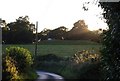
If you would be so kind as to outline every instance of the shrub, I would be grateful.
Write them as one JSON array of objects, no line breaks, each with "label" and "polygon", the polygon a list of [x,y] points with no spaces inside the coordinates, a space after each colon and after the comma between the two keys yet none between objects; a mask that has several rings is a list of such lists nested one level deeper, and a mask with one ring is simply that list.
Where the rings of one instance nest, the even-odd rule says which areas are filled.
[{"label": "shrub", "polygon": [[72,58],[72,59],[74,62],[79,64],[87,61],[92,62],[97,62],[99,60],[100,56],[100,55],[95,52],[95,50],[81,50],[83,51],[79,51],[75,54],[74,55]]},{"label": "shrub", "polygon": [[10,57],[14,60],[16,61],[15,66],[20,70],[18,71],[23,72],[29,67],[30,67],[33,62],[33,60],[30,52],[29,51],[29,50],[23,48],[17,47],[8,47],[10,48],[6,48],[6,55]]},{"label": "shrub", "polygon": [[20,79],[20,77],[18,73],[18,69],[15,65],[15,60],[14,60],[10,57],[9,56],[5,56],[3,59],[2,64],[3,67],[1,68],[3,69],[2,72],[2,77],[3,75],[2,79],[6,81],[7,79],[9,81],[13,79]]},{"label": "shrub", "polygon": [[3,53],[3,58],[2,65],[3,71],[2,69],[3,77],[2,76],[3,80],[12,81],[14,79],[23,79],[19,81],[24,81],[24,79],[33,79],[37,78],[37,76],[35,72],[30,66],[32,65],[33,61],[31,54],[28,50],[23,48],[17,47],[8,47],[10,48],[6,48],[6,51],[4,55]]},{"label": "shrub", "polygon": [[[92,63],[86,63],[78,65],[78,67],[74,68],[74,73],[75,71],[78,79],[91,80],[98,81],[102,81],[103,77],[101,76],[103,75],[101,71],[101,63],[99,62],[94,64]],[[79,70],[78,68],[79,66]]]},{"label": "shrub", "polygon": [[84,51],[80,51],[75,54],[72,58],[70,64],[67,65],[62,72],[62,74],[65,78],[66,79],[75,79],[86,80],[90,80],[101,81],[103,78],[102,74],[103,75],[101,71],[101,67],[100,56],[95,50],[82,50]]}]

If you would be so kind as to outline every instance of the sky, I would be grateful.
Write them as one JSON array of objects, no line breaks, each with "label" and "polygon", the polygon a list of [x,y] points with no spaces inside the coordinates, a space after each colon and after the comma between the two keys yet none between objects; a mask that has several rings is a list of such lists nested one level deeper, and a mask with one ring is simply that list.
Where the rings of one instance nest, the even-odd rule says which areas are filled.
[{"label": "sky", "polygon": [[[53,29],[57,28],[61,26],[64,26],[70,29],[74,26],[72,25],[79,20],[85,20],[86,25],[88,25],[88,28],[91,30],[95,30],[101,28],[106,28],[107,26],[107,25],[102,19],[101,21],[101,17],[100,13],[103,11],[100,7],[98,8],[96,4],[95,0],[0,0],[1,4],[0,5],[1,14],[0,12],[0,18],[5,19],[7,23],[12,22],[14,22],[17,18],[21,16],[25,16],[28,15],[30,19],[30,22],[36,23],[37,20],[38,22],[38,31],[42,31],[44,28]],[[88,5],[85,5],[89,7],[89,9],[88,11],[84,11],[82,8],[85,1],[90,1],[92,2]]]}]

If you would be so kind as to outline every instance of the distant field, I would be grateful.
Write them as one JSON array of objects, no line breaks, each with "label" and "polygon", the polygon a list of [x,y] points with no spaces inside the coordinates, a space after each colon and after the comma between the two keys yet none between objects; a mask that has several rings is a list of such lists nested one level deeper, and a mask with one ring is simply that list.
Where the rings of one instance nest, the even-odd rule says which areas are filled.
[{"label": "distant field", "polygon": [[[42,43],[38,45],[38,47],[37,54],[40,55],[51,54],[55,54],[59,56],[70,56],[74,54],[78,51],[83,50],[88,50],[93,49],[97,51],[99,51],[99,48],[102,46],[98,44],[93,42],[87,41],[50,41],[46,42],[48,41],[42,41],[44,42],[40,42]],[[5,48],[11,46],[18,46],[23,47],[29,49],[32,53],[33,54],[34,54],[35,46],[36,45],[33,44],[29,45],[3,45],[3,51],[5,51]]]},{"label": "distant field", "polygon": [[53,40],[49,41],[45,40],[46,41],[40,41],[39,44],[42,45],[92,45],[90,44],[94,45],[98,44],[98,43],[86,40]]}]

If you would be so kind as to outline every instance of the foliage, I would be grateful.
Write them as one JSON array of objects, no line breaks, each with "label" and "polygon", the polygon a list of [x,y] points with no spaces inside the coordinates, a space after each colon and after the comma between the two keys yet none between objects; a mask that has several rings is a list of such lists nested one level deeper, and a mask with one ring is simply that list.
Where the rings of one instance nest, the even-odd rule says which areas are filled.
[{"label": "foliage", "polygon": [[21,44],[28,43],[32,43],[33,39],[34,24],[30,23],[29,20],[28,16],[24,16],[26,17],[19,17],[18,20],[17,18],[15,22],[13,22],[9,23],[4,25],[6,26],[2,27],[3,32],[2,30],[3,35],[2,35],[4,43],[11,44],[19,44],[23,43]]},{"label": "foliage", "polygon": [[[8,79],[6,80],[21,79],[30,79],[30,76],[32,79],[36,77],[32,75],[35,75],[35,72],[32,70],[31,65],[33,64],[33,60],[30,52],[26,49],[18,47],[8,47],[10,48],[6,48],[5,54],[3,54],[3,63],[2,61],[3,67],[3,80],[4,80]],[[30,71],[34,72],[32,73],[28,72]]]},{"label": "foliage", "polygon": [[11,80],[12,81],[12,79],[20,79],[19,72],[18,74],[18,69],[15,65],[16,61],[11,58],[12,57],[7,56],[2,59],[3,60],[2,63],[3,63],[2,66],[3,64],[2,70],[3,68],[2,73],[2,77],[3,75],[2,79],[5,80],[9,80],[10,81]]},{"label": "foliage", "polygon": [[[80,79],[85,80],[90,81],[88,80],[92,81],[90,80],[97,81],[102,81],[103,79],[103,73],[101,71],[101,63],[100,62],[94,63],[88,63],[84,62],[83,64],[80,64],[72,67],[75,67],[73,68],[73,72],[77,72],[75,74],[78,80],[79,79],[82,80]],[[79,69],[78,70],[78,68],[79,68]]]},{"label": "foliage", "polygon": [[100,38],[99,39],[99,34],[96,33],[95,35],[94,31],[92,31],[88,30],[88,29],[87,25],[86,25],[84,20],[80,20],[74,23],[74,27],[69,31],[68,31],[66,35],[66,39],[73,40],[91,40],[97,42],[98,42]]},{"label": "foliage", "polygon": [[79,64],[85,62],[89,61],[92,62],[97,62],[100,58],[100,54],[96,54],[95,50],[94,49],[92,50],[84,50],[80,51],[73,55],[75,56],[71,57],[74,59],[72,60]]},{"label": "foliage", "polygon": [[8,47],[10,48],[6,48],[6,54],[12,58],[16,61],[15,65],[17,66],[20,71],[20,72],[24,72],[28,67],[30,67],[33,62],[33,60],[30,52],[26,49],[18,47]]},{"label": "foliage", "polygon": [[[52,30],[45,28],[39,33],[38,34],[38,39],[41,40],[47,40],[49,38],[48,34],[50,34],[48,33],[52,31]],[[34,37],[34,39],[35,39],[35,38]],[[39,41],[38,40],[38,42],[39,42]]]},{"label": "foliage", "polygon": [[6,43],[5,42],[7,38],[7,33],[8,29],[7,24],[5,20],[0,19],[0,27],[2,30],[2,43]]},{"label": "foliage", "polygon": [[59,39],[64,40],[65,36],[65,35],[67,32],[67,28],[63,26],[62,26],[60,27],[59,27],[53,30],[48,33],[48,37],[54,39]]},{"label": "foliage", "polygon": [[[14,22],[6,23],[6,21],[1,19],[0,22],[0,27],[2,27],[2,31],[3,43],[8,44],[22,44],[31,43],[35,41],[35,33],[33,33],[35,30],[35,25],[32,23],[30,23],[29,18],[28,16],[22,17],[24,16],[20,17]],[[39,33],[38,34],[38,41],[43,40],[48,40],[50,38],[54,40],[91,40],[97,42],[99,42],[100,38],[100,36],[97,32],[95,35],[94,31],[92,31],[88,30],[88,29],[87,25],[86,25],[84,20],[80,20],[78,21],[73,24],[75,26],[70,30],[68,32],[68,28],[67,28],[63,26],[61,26],[57,28],[52,30],[48,29],[45,28],[44,30]]]},{"label": "foliage", "polygon": [[5,27],[6,25],[6,21],[1,19],[0,17],[0,27]]},{"label": "foliage", "polygon": [[98,53],[93,50],[89,51],[91,50],[84,50],[82,51],[76,52],[78,53],[74,55],[69,63],[62,72],[62,75],[67,79],[71,79],[75,80],[73,79],[88,80],[92,80],[99,81],[103,79],[103,78],[102,74],[103,75],[101,71],[101,65],[99,57],[100,59],[100,55],[95,53]]},{"label": "foliage", "polygon": [[45,40],[49,39],[50,38],[53,40],[91,40],[97,42],[101,41],[100,40],[100,34],[93,31],[90,31],[85,23],[85,21],[84,20],[80,20],[78,21],[73,24],[74,26],[72,29],[68,31],[68,28],[67,28],[63,26],[61,26],[57,28],[52,30],[48,29],[45,28],[45,29],[38,34],[38,39]]},{"label": "foliage", "polygon": [[103,48],[101,52],[102,52],[102,58],[103,58],[102,60],[104,65],[103,65],[105,73],[106,73],[105,80],[111,80],[111,79],[115,80],[119,80],[120,78],[120,26],[119,28],[120,24],[120,2],[111,2],[113,3],[107,2],[101,2],[100,4],[104,11],[103,15],[106,20],[107,25],[108,23],[109,29],[109,30],[105,32],[104,31],[103,39],[102,44],[103,42]]},{"label": "foliage", "polygon": [[[44,70],[49,72],[53,72],[59,74],[65,78],[65,81],[69,80],[68,81],[71,79],[71,80],[74,79],[72,80],[78,79],[83,80],[81,79],[85,80],[83,79],[95,80],[97,81],[102,80],[102,75],[100,66],[100,62],[99,59],[92,61],[89,62],[89,63],[86,61],[81,62],[83,63],[78,63],[72,62],[75,60],[71,59],[73,57],[60,57],[53,54],[47,54],[49,55],[37,56],[37,60],[36,61],[38,62],[33,62],[36,64],[33,64],[37,67],[36,68],[44,71]],[[91,52],[89,56],[87,57],[90,58],[92,57],[88,57],[91,55],[95,56],[94,55],[94,53],[98,53],[96,52],[92,53]],[[89,50],[87,50],[83,53],[85,53]],[[96,56],[97,59],[100,56]],[[84,56],[83,58],[85,58]]]},{"label": "foliage", "polygon": [[67,34],[67,28],[63,26],[59,27],[55,29],[51,30],[50,29],[46,29],[46,28],[38,34],[38,38],[42,40],[46,40],[50,38],[52,39],[56,39],[63,40],[65,37],[66,32]]}]

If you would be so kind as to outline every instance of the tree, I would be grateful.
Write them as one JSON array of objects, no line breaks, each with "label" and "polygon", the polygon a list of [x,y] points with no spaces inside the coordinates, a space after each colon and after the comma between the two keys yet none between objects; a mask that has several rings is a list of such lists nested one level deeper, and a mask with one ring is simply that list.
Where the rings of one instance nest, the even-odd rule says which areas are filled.
[{"label": "tree", "polygon": [[3,28],[1,27],[6,27],[6,21],[1,19],[0,17],[0,27]]},{"label": "tree", "polygon": [[61,40],[62,38],[62,41],[65,37],[65,35],[68,29],[66,27],[62,26],[60,27],[59,27],[53,30],[48,33],[48,37],[54,39],[60,39]]},{"label": "tree", "polygon": [[38,34],[38,39],[41,40],[47,40],[48,39],[48,35],[51,30],[52,32],[52,30],[45,28],[46,29],[42,29],[44,30],[39,33]]},{"label": "tree", "polygon": [[75,40],[78,39],[76,40],[84,39],[82,40],[86,39],[89,39],[88,32],[90,32],[88,29],[87,25],[86,25],[84,20],[80,20],[74,23],[74,27],[67,33],[67,39],[71,39]]},{"label": "tree", "polygon": [[78,33],[87,32],[88,30],[88,29],[87,25],[86,25],[84,20],[80,20],[74,23],[74,27],[71,29],[72,33]]},{"label": "tree", "polygon": [[[22,42],[22,44],[27,43],[32,43],[33,39],[33,32],[35,28],[34,29],[35,25],[29,22],[29,17],[27,16],[24,17],[19,17],[18,20],[17,18],[15,22],[8,23],[7,26],[9,30],[7,30],[7,39],[5,41],[6,43],[13,44],[17,44],[17,43],[21,44]],[[3,33],[5,33],[4,30]]]},{"label": "tree", "polygon": [[9,28],[8,29],[7,24],[5,20],[0,19],[0,27],[2,30],[2,43],[5,43],[7,39],[7,36]]},{"label": "tree", "polygon": [[100,2],[101,7],[105,10],[104,11],[103,15],[106,20],[107,25],[108,23],[109,28],[108,30],[104,32],[103,39],[103,48],[101,52],[102,52],[102,61],[104,65],[104,70],[105,68],[106,74],[105,79],[108,80],[112,79],[113,80],[119,80],[120,78],[120,2]]}]

